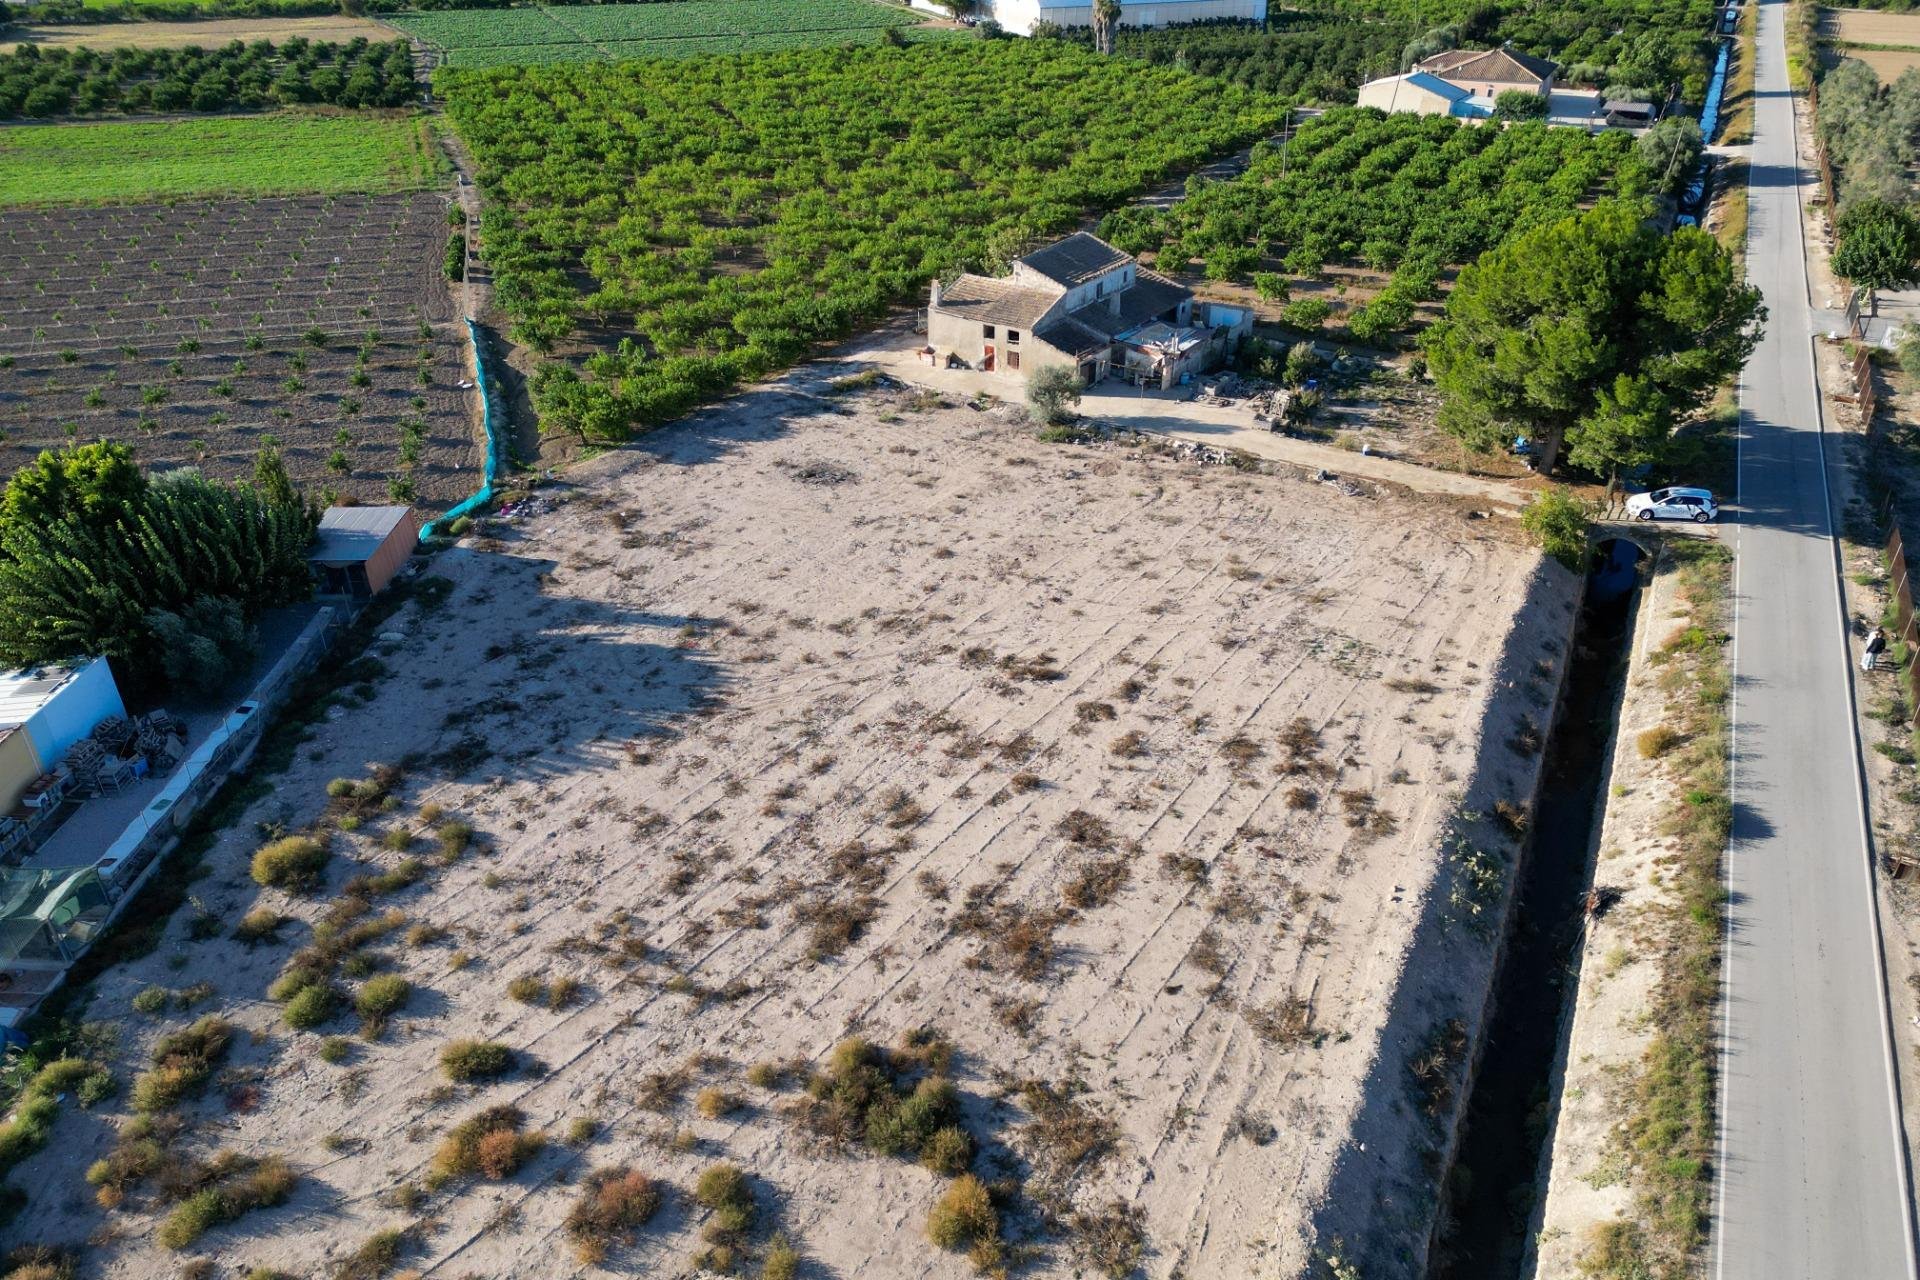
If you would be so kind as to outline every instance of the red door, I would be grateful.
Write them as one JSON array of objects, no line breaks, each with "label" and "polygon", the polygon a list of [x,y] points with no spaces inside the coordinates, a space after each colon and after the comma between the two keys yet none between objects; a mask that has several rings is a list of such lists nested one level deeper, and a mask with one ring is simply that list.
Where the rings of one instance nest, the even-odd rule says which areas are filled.
[{"label": "red door", "polygon": [[995,349],[993,345],[989,344],[984,346],[983,371],[993,371],[995,367]]}]

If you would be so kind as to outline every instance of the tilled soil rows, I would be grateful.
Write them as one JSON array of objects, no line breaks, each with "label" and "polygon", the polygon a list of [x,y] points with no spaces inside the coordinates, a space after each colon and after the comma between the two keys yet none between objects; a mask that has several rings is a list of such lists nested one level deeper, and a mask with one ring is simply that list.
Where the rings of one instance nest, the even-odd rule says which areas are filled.
[{"label": "tilled soil rows", "polygon": [[0,230],[7,252],[0,266],[0,466],[10,472],[50,446],[105,437],[130,443],[149,467],[190,465],[227,479],[246,474],[263,444],[280,447],[297,482],[361,501],[410,500],[431,508],[449,507],[477,486],[483,453],[468,340],[443,276],[447,200],[437,192],[405,195],[242,199],[15,211]]}]

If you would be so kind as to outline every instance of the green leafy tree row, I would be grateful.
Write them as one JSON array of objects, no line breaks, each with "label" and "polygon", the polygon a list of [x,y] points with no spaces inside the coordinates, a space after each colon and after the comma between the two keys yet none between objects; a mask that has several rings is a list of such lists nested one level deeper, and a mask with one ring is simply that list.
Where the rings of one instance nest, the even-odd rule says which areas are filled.
[{"label": "green leafy tree row", "polygon": [[[1365,21],[1349,17],[1282,10],[1277,6],[1265,22],[1214,21],[1148,28],[1122,27],[1113,40],[1117,56],[1175,67],[1303,101],[1350,104],[1360,83],[1397,71],[1396,60],[1416,28],[1404,23]],[[1093,47],[1094,39],[1089,27],[1058,29],[1057,38]]]},{"label": "green leafy tree row", "polygon": [[1284,113],[1279,104],[1241,88],[1052,41],[993,40],[906,48],[819,49],[730,58],[441,71],[437,84],[451,120],[473,153],[491,205],[484,254],[516,337],[548,353],[582,335],[605,344],[587,360],[544,365],[531,383],[544,428],[604,441],[673,417],[739,383],[791,363],[817,342],[846,335],[960,266],[994,267],[1036,240],[1072,230],[1086,210],[1116,206],[1155,183],[1275,131]]},{"label": "green leafy tree row", "polygon": [[1291,8],[1401,23],[1429,30],[1418,38],[1415,61],[1448,47],[1478,48],[1509,44],[1520,51],[1558,61],[1564,79],[1595,86],[1609,86],[1618,95],[1662,97],[1666,85],[1680,84],[1690,101],[1700,102],[1706,86],[1712,45],[1709,37],[1719,5],[1713,0],[1456,0],[1305,0]]},{"label": "green leafy tree row", "polygon": [[1550,128],[1537,122],[1492,129],[1442,117],[1382,113],[1371,108],[1338,108],[1303,123],[1285,149],[1262,143],[1245,175],[1233,181],[1190,185],[1188,198],[1163,212],[1137,206],[1117,210],[1102,222],[1102,235],[1130,252],[1158,251],[1163,266],[1204,260],[1210,278],[1275,275],[1257,270],[1265,258],[1275,259],[1295,276],[1314,276],[1331,264],[1361,265],[1394,273],[1390,288],[1349,321],[1359,339],[1373,343],[1413,323],[1416,304],[1437,296],[1440,272],[1491,248],[1516,227],[1561,217],[1600,191],[1641,195],[1655,179],[1628,136]]},{"label": "green leafy tree row", "polygon": [[1519,433],[1531,438],[1537,469],[1550,474],[1561,459],[1600,476],[1660,459],[1678,426],[1699,410],[1745,361],[1757,342],[1764,310],[1758,290],[1742,282],[1732,257],[1706,231],[1685,227],[1667,235],[1650,224],[1641,202],[1611,199],[1586,212],[1518,233],[1462,271],[1444,315],[1424,336],[1430,369],[1444,398],[1441,424],[1475,450],[1498,449]]},{"label": "green leafy tree row", "polygon": [[1828,71],[1820,81],[1816,130],[1836,171],[1837,201],[1842,210],[1861,200],[1901,202],[1911,199],[1910,170],[1920,155],[1920,70],[1909,69],[1890,85],[1882,85],[1874,70],[1858,59],[1845,59]]},{"label": "green leafy tree row", "polygon": [[171,679],[195,685],[218,679],[243,629],[263,608],[304,598],[311,589],[305,558],[317,517],[296,495],[277,454],[262,453],[253,484],[225,485],[186,470],[150,478],[140,471],[128,446],[103,442],[47,453],[12,477],[0,502],[0,664],[24,666],[94,655],[106,656],[137,682]]},{"label": "green leafy tree row", "polygon": [[416,92],[410,47],[403,39],[374,45],[361,38],[344,44],[314,43],[296,36],[277,47],[268,41],[232,42],[211,51],[198,48],[94,50],[21,44],[13,54],[0,54],[0,118],[23,116],[41,118],[71,114],[210,111],[302,104],[354,107],[395,107],[407,104]]}]

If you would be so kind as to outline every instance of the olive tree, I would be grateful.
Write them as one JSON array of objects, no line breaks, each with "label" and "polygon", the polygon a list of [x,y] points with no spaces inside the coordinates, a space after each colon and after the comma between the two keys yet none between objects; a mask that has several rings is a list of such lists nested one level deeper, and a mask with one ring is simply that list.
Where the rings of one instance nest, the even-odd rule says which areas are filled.
[{"label": "olive tree", "polygon": [[1045,426],[1065,421],[1072,416],[1072,406],[1078,405],[1081,395],[1081,385],[1074,371],[1062,365],[1048,365],[1034,372],[1028,383],[1027,402],[1034,416]]}]

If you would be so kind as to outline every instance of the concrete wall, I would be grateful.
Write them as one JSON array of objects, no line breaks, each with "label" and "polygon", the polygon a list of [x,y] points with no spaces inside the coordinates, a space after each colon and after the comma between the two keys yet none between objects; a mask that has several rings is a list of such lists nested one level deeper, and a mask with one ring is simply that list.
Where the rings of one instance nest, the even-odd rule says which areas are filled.
[{"label": "concrete wall", "polygon": [[[1268,8],[1267,0],[1124,0],[1121,21],[1122,26],[1144,27],[1216,19],[1265,20]],[[1064,27],[1092,25],[1092,3],[1064,3],[1057,0],[983,0],[980,6],[1006,29],[1017,34],[1030,34],[1035,21],[1049,21]]]},{"label": "concrete wall", "polygon": [[1548,80],[1511,82],[1503,81],[1474,81],[1456,80],[1448,77],[1449,83],[1456,84],[1474,94],[1493,99],[1501,92],[1520,91],[1543,97],[1549,96],[1551,86]]},{"label": "concrete wall", "polygon": [[[1052,314],[1069,314],[1097,301],[1117,299],[1120,292],[1134,282],[1135,267],[1127,263],[1067,291],[1052,310]],[[1014,262],[1010,278],[1016,283],[1026,287],[1043,289],[1058,288],[1058,283],[1018,262]]]},{"label": "concrete wall", "polygon": [[0,737],[0,812],[8,811],[17,805],[20,795],[44,771],[33,748],[30,736],[22,727]]},{"label": "concrete wall", "polygon": [[28,720],[25,727],[45,771],[58,762],[77,741],[89,735],[94,727],[110,716],[125,716],[125,708],[106,659],[94,659],[58,690],[54,697]]},{"label": "concrete wall", "polygon": [[1424,89],[1410,84],[1398,77],[1389,77],[1365,83],[1358,91],[1356,100],[1358,106],[1375,108],[1387,112],[1442,115],[1450,114],[1451,101]]},{"label": "concrete wall", "polygon": [[[934,348],[936,361],[943,364],[949,354],[957,354],[977,370],[981,369],[986,346],[993,345],[995,352],[995,365],[990,375],[1018,385],[1038,369],[1052,365],[1078,370],[1079,362],[1072,356],[1034,337],[1030,332],[1021,331],[1018,344],[1007,344],[1005,326],[995,324],[995,337],[990,340],[984,336],[982,322],[969,318],[960,318],[930,308],[928,316],[927,344]],[[1007,358],[1010,353],[1019,354],[1019,369],[1010,368]]]}]

